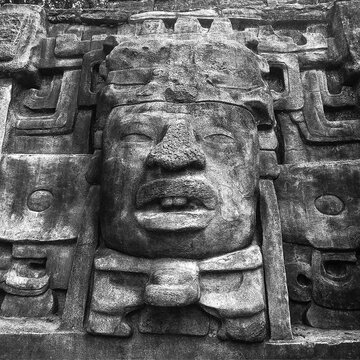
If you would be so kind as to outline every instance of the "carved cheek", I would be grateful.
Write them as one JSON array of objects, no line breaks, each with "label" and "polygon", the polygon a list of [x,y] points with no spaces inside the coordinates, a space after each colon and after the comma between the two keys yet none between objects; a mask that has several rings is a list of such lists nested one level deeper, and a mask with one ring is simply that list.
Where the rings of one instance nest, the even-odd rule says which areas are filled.
[{"label": "carved cheek", "polygon": [[227,161],[221,161],[215,156],[207,159],[207,177],[211,180],[213,184],[217,186],[219,201],[219,209],[220,215],[225,221],[230,222],[249,219],[253,217],[255,205],[255,190],[257,185],[258,171],[254,159],[254,155],[251,157],[247,156],[253,147],[247,144],[247,148],[241,148],[240,151],[232,151],[231,157],[226,157]]},{"label": "carved cheek", "polygon": [[117,183],[119,181],[113,178],[120,175],[126,179],[131,179],[133,180],[142,175],[145,167],[145,162],[151,148],[150,146],[142,146],[126,145],[119,143],[121,144],[114,144],[114,146],[105,157],[105,161],[111,163],[111,165],[106,165],[108,175]]},{"label": "carved cheek", "polygon": [[220,212],[221,216],[224,220],[229,221],[229,222],[234,221],[239,218],[240,214],[237,203],[236,202],[236,197],[235,195],[232,187],[222,182],[219,186],[219,196]]},{"label": "carved cheek", "polygon": [[220,177],[220,181],[218,185],[220,212],[223,219],[230,222],[238,220],[242,218],[250,216],[253,212],[254,204],[255,176],[245,168],[238,164],[232,169],[228,169],[227,176]]},{"label": "carved cheek", "polygon": [[128,148],[123,150],[117,159],[116,164],[116,174],[121,177],[122,181],[121,185],[124,189],[122,192],[124,197],[129,197],[125,194],[125,190],[131,192],[137,191],[139,183],[144,176],[145,169],[145,161],[149,150],[144,149],[140,149]]}]

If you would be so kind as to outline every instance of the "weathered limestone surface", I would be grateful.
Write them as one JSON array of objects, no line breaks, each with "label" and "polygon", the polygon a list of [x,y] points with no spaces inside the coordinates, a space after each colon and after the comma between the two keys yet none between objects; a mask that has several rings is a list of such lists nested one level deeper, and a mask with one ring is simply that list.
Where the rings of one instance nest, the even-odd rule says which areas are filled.
[{"label": "weathered limestone surface", "polygon": [[34,1],[15,4],[0,1],[0,359],[356,359],[360,353],[360,180],[360,86],[360,0],[242,0]]}]

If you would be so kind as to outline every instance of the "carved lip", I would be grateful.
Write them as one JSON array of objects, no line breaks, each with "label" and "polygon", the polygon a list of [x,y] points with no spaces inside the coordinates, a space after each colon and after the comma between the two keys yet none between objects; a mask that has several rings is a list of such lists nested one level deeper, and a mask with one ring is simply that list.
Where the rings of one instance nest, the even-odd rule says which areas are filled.
[{"label": "carved lip", "polygon": [[39,295],[43,293],[48,289],[49,285],[49,276],[46,274],[42,276],[36,277],[28,277],[19,275],[14,269],[10,269],[6,274],[4,278],[5,281],[3,285],[4,290],[8,293],[21,296],[34,296]]},{"label": "carved lip", "polygon": [[217,197],[213,188],[202,179],[191,177],[182,177],[184,178],[166,179],[158,179],[142,185],[138,191],[136,198],[136,205],[138,209],[140,209],[151,202],[171,197],[180,197],[190,199],[194,199],[200,202],[206,209],[212,210],[215,208],[217,201]]},{"label": "carved lip", "polygon": [[138,211],[134,214],[137,220],[146,230],[161,231],[184,231],[199,230],[205,228],[209,223],[215,214],[215,211],[207,210],[192,210],[194,211],[171,212]]},{"label": "carved lip", "polygon": [[[166,179],[158,179],[147,183],[141,186],[136,197],[136,205],[138,209],[135,214],[137,220],[146,230],[161,231],[184,231],[204,229],[215,215],[215,207],[218,200],[214,189],[202,179],[193,177],[182,177],[184,178]],[[184,205],[174,206],[171,210],[165,209],[162,202],[172,198],[185,199]]]}]

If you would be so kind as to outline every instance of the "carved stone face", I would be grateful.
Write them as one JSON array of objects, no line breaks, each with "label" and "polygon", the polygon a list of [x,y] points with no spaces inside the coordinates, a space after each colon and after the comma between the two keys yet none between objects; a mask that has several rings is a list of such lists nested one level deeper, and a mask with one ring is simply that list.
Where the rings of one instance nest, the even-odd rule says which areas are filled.
[{"label": "carved stone face", "polygon": [[360,288],[358,283],[360,276],[360,262],[355,251],[347,252],[322,252],[317,250],[313,250],[312,259],[312,263],[313,299],[317,304],[328,308],[344,310],[356,310],[360,309]]},{"label": "carved stone face", "polygon": [[174,104],[156,102],[145,104],[116,107],[111,111],[103,137],[102,200],[101,223],[102,236],[107,246],[131,255],[150,257],[169,257],[202,258],[232,251],[248,246],[252,241],[255,227],[256,195],[258,172],[258,150],[257,127],[250,111],[242,107],[217,103]]},{"label": "carved stone face", "polygon": [[314,327],[327,328],[359,329],[360,291],[359,283],[360,271],[359,251],[342,251],[320,250],[307,246],[284,243],[284,249],[289,293],[289,297],[294,302],[289,304],[293,307],[293,319],[297,322],[306,320],[307,324]]},{"label": "carved stone face", "polygon": [[358,161],[341,161],[329,163],[306,163],[286,165],[282,166],[282,172],[275,182],[282,222],[285,260],[287,275],[289,295],[293,309],[299,309],[302,305],[302,311],[295,310],[298,317],[296,321],[303,321],[305,312],[307,323],[314,327],[329,328],[348,328],[358,329],[360,325],[359,319],[360,301],[360,288],[359,284],[360,270],[359,243],[359,190],[357,185],[360,171]]}]

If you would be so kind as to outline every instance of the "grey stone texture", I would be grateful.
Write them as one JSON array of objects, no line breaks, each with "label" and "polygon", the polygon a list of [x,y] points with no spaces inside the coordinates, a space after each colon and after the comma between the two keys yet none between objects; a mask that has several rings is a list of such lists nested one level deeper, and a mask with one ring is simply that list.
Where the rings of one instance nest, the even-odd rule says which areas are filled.
[{"label": "grey stone texture", "polygon": [[359,209],[360,149],[359,105],[360,57],[360,1],[282,0],[224,0],[54,1],[0,4],[0,359],[358,359],[360,352],[360,213]]}]

